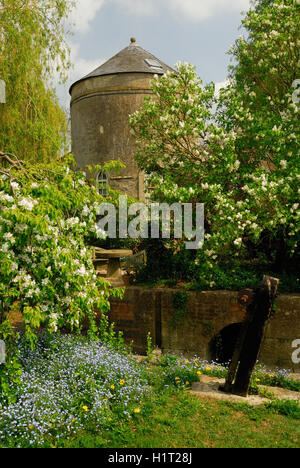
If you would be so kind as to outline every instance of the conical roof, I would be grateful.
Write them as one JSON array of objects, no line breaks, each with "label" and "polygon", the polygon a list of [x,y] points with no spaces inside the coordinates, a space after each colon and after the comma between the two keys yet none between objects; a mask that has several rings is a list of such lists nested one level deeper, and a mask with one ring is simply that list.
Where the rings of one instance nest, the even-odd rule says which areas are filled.
[{"label": "conical roof", "polygon": [[70,92],[71,94],[72,87],[76,84],[87,79],[100,76],[124,73],[145,73],[161,75],[165,74],[168,71],[174,71],[173,69],[136,44],[135,38],[131,38],[131,42],[129,46],[125,48],[106,62],[90,73],[71,85]]}]

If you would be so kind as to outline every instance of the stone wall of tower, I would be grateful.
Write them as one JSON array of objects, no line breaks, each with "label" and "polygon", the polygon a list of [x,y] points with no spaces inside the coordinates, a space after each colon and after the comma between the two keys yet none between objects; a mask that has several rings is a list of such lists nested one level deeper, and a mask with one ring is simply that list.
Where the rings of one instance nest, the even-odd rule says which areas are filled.
[{"label": "stone wall of tower", "polygon": [[121,160],[127,167],[122,169],[119,176],[111,174],[109,178],[109,186],[136,198],[143,199],[144,195],[144,182],[135,160],[135,148],[133,139],[130,134],[130,128],[128,122],[129,116],[142,106],[145,97],[151,94],[150,85],[153,75],[145,73],[120,73],[120,74],[100,76],[81,81],[73,86],[71,96],[72,148],[79,168],[84,169],[87,165],[100,164],[113,160]]}]

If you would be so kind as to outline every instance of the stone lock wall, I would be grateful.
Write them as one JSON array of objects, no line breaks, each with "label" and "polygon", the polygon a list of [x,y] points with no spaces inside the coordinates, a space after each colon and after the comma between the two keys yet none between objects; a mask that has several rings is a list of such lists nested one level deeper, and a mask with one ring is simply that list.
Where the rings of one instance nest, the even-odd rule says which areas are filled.
[{"label": "stone lock wall", "polygon": [[[176,326],[173,321],[174,311],[173,297],[177,290],[167,289],[148,289],[137,287],[127,287],[123,300],[112,299],[110,318],[115,324],[116,330],[122,331],[127,342],[133,341],[134,352],[141,354],[145,353],[147,344],[147,335],[150,331],[153,343],[162,349],[164,353],[170,353],[183,354],[188,357],[196,355],[203,359],[212,360],[211,345],[215,337],[225,328],[235,324],[241,324],[245,316],[245,309],[237,302],[238,292],[225,291],[189,292],[186,317]],[[300,338],[300,294],[280,295],[276,301],[276,313],[269,323],[260,355],[259,361],[269,367],[280,367],[296,372],[300,370],[300,364],[292,363],[292,355],[295,350],[292,346],[293,341]]]}]

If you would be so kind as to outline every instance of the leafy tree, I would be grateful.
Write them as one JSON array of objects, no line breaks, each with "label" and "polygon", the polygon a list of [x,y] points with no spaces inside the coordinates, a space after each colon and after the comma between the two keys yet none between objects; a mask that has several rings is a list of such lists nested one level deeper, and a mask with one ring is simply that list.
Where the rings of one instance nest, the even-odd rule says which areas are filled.
[{"label": "leafy tree", "polygon": [[0,77],[6,82],[7,98],[6,105],[0,105],[0,149],[5,152],[17,154],[22,159],[44,161],[51,159],[56,153],[60,152],[66,135],[67,125],[66,116],[59,106],[55,93],[49,84],[54,72],[64,79],[65,73],[69,66],[68,48],[65,42],[65,34],[64,23],[73,4],[70,0],[0,0]]},{"label": "leafy tree", "polygon": [[299,239],[299,144],[297,138],[299,131],[298,107],[293,98],[293,82],[297,76],[299,19],[298,8],[294,2],[286,0],[274,0],[272,5],[265,4],[263,9],[260,2],[247,13],[243,23],[248,37],[238,39],[231,52],[236,63],[230,70],[230,85],[221,93],[217,117],[213,112],[213,86],[203,87],[193,68],[188,64],[178,64],[178,71],[153,80],[152,88],[156,99],[149,98],[142,109],[131,116],[130,122],[137,144],[137,159],[140,166],[148,174],[153,199],[170,202],[205,202],[206,220],[206,231],[205,244],[190,261],[190,273],[205,287],[232,287],[237,278],[231,273],[239,265],[238,275],[250,283],[243,271],[255,261],[266,269],[273,268],[283,271],[296,258]]},{"label": "leafy tree", "polygon": [[264,1],[254,1],[254,6],[247,14],[242,23],[247,35],[239,38],[229,52],[236,63],[230,67],[229,86],[221,93],[219,122],[229,131],[236,131],[236,150],[243,169],[253,176],[248,179],[252,183],[244,185],[245,196],[252,197],[257,189],[269,195],[261,206],[268,213],[258,243],[264,249],[274,254],[277,269],[286,268],[290,259],[289,254],[295,251],[299,237],[299,214],[297,202],[299,198],[299,168],[300,164],[299,149],[299,102],[296,98],[295,87],[300,76],[299,31],[300,26],[299,7],[294,0],[284,0]]},{"label": "leafy tree", "polygon": [[13,156],[0,152],[0,338],[5,340],[7,352],[7,362],[0,368],[0,394],[13,395],[13,383],[17,381],[21,369],[16,354],[16,329],[10,324],[12,312],[21,315],[26,335],[33,345],[36,338],[36,330],[41,327],[51,332],[62,329],[80,330],[84,322],[88,325],[91,336],[96,336],[96,310],[100,311],[105,322],[105,314],[109,309],[109,296],[119,295],[121,291],[109,289],[105,281],[96,275],[92,260],[92,252],[87,242],[97,238],[96,215],[99,205],[103,199],[98,193],[96,189],[88,184],[84,173],[71,171],[72,159],[63,162],[54,160],[47,164],[23,162]]},{"label": "leafy tree", "polygon": [[103,279],[97,277],[93,265],[91,248],[87,246],[88,240],[97,238],[96,214],[103,197],[99,195],[95,187],[88,184],[84,173],[71,171],[68,160],[64,165],[55,161],[48,164],[33,165],[0,153],[2,165],[0,172],[0,311],[0,334],[9,317],[10,312],[14,309],[18,310],[22,315],[27,336],[34,341],[34,331],[42,325],[51,332],[61,328],[80,329],[85,319],[89,320],[91,331],[94,331],[96,308],[104,314],[109,308],[108,297],[114,293]]}]

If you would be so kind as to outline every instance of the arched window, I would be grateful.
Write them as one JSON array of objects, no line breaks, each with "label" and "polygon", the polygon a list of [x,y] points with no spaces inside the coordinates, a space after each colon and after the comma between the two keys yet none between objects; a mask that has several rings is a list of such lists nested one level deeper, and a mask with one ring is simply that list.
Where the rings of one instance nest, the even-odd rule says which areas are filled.
[{"label": "arched window", "polygon": [[98,175],[97,180],[97,186],[99,194],[105,197],[107,196],[108,178],[106,173],[102,172],[101,171]]}]

